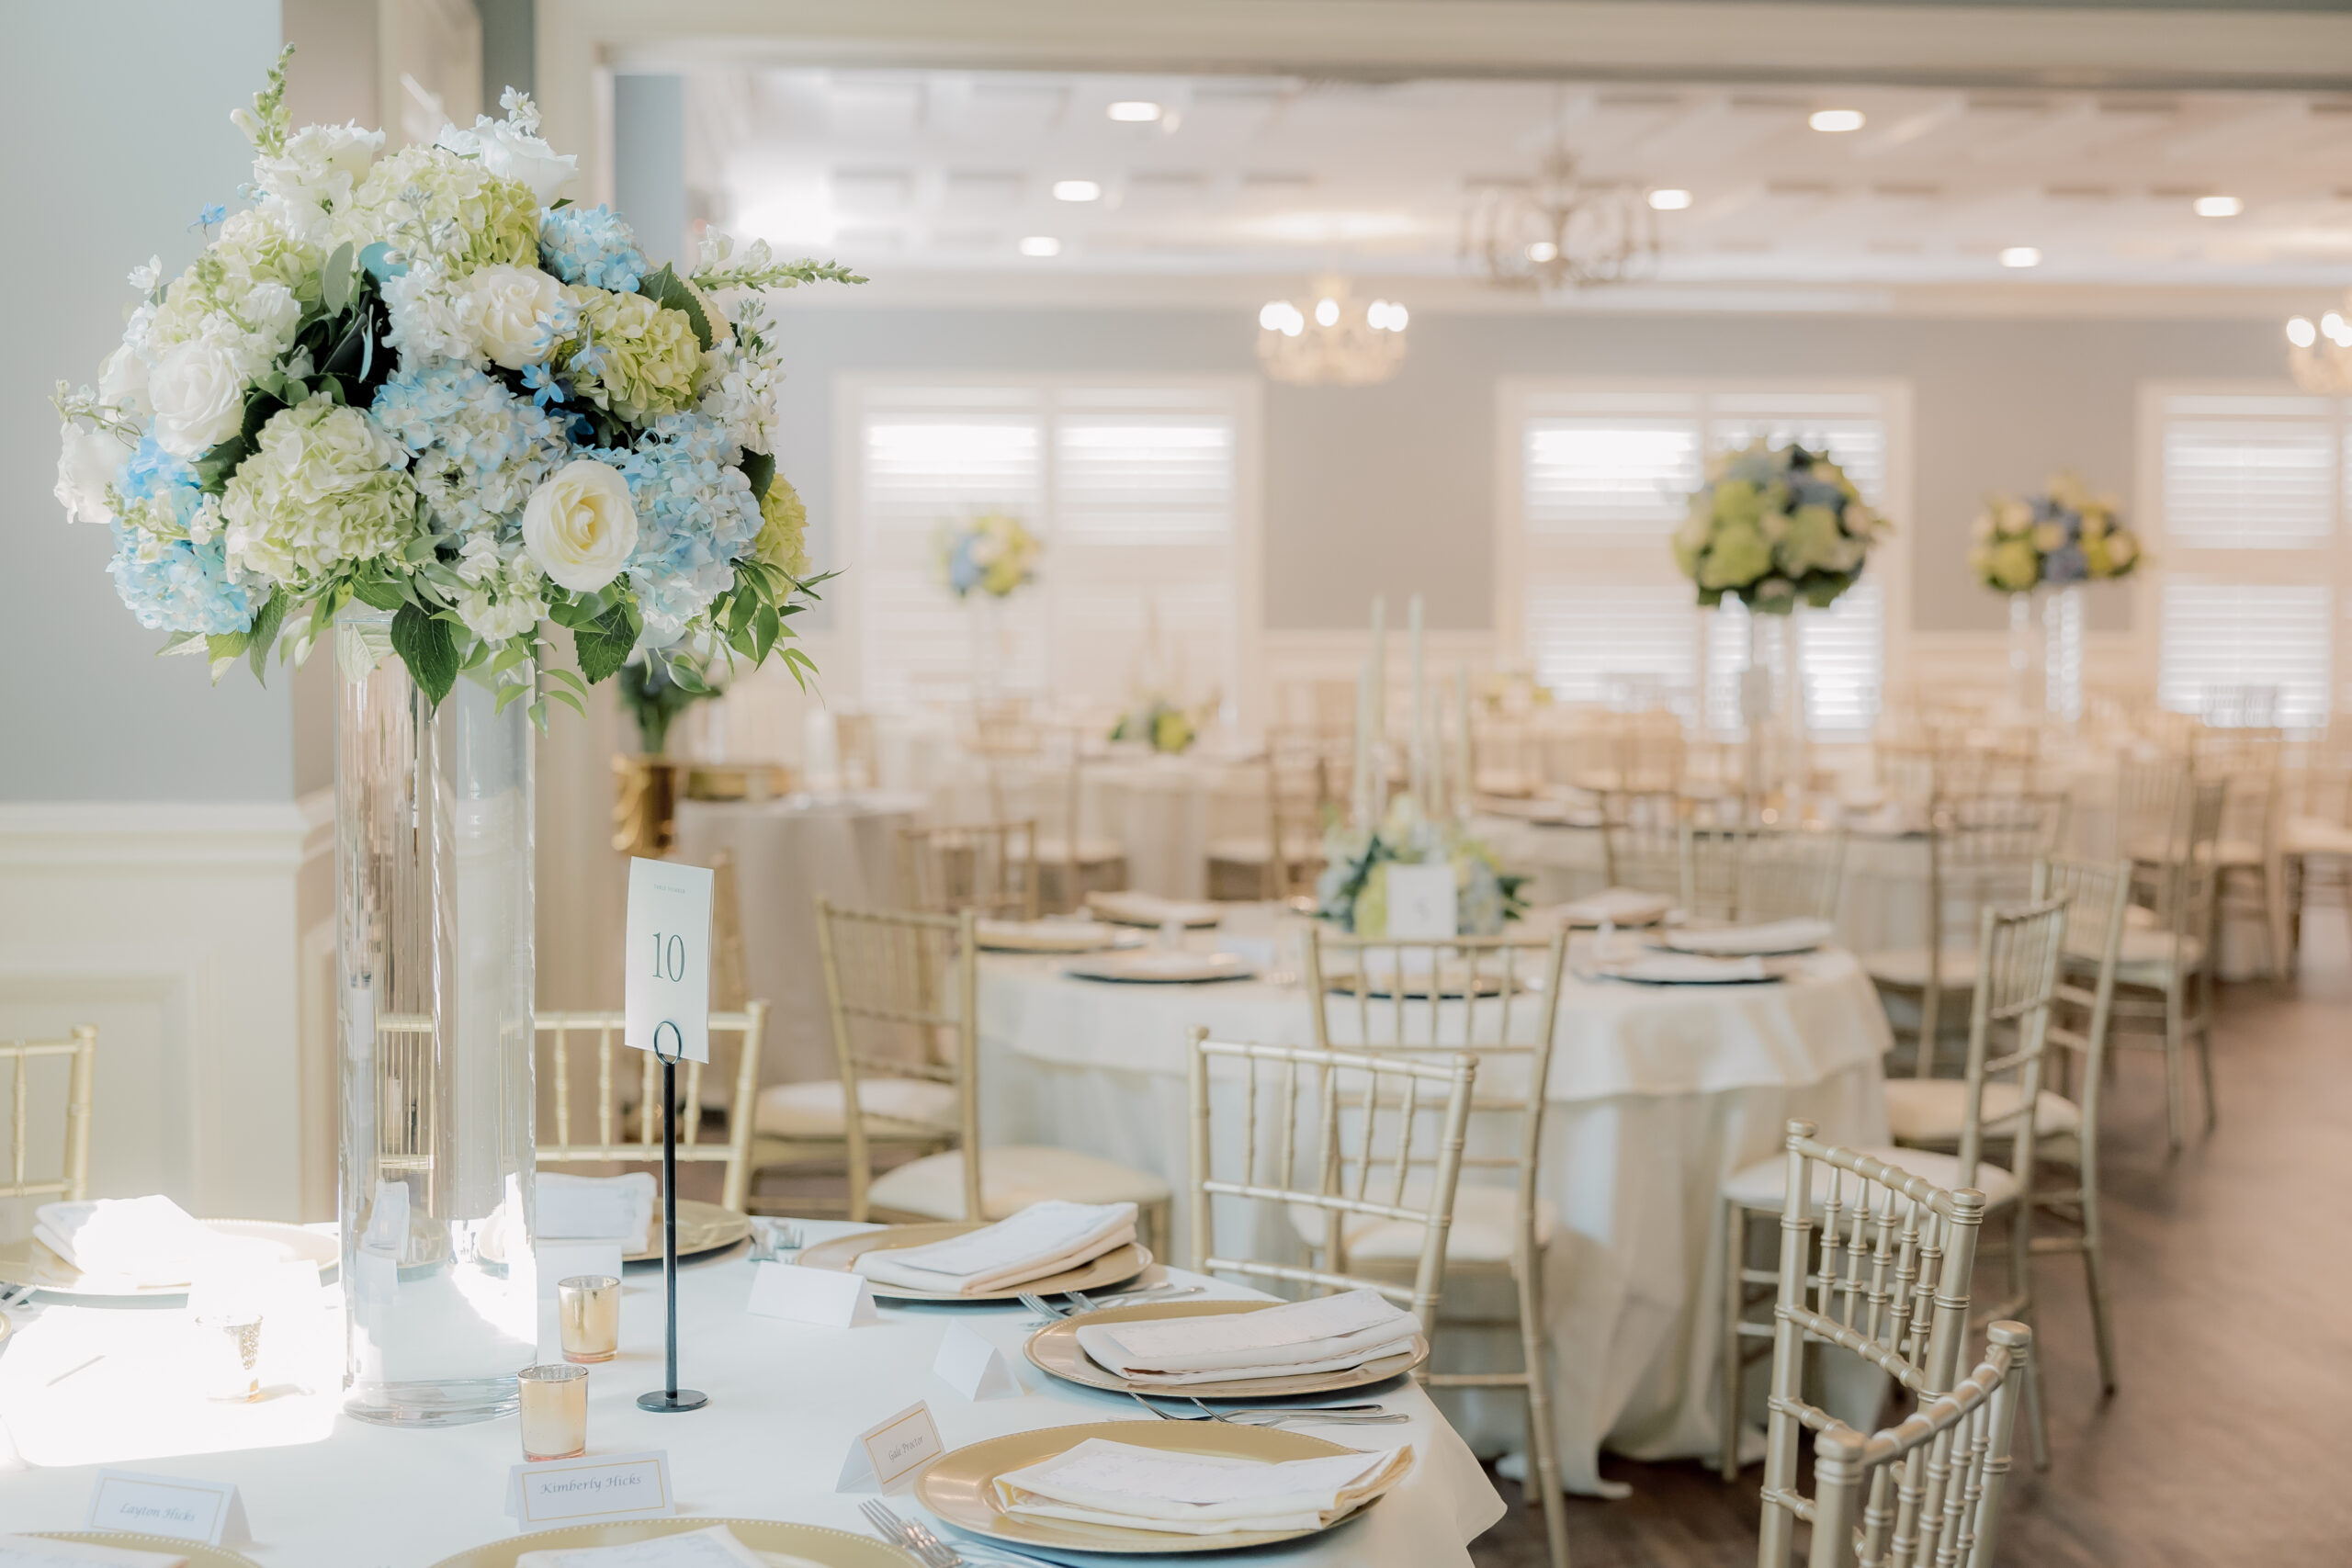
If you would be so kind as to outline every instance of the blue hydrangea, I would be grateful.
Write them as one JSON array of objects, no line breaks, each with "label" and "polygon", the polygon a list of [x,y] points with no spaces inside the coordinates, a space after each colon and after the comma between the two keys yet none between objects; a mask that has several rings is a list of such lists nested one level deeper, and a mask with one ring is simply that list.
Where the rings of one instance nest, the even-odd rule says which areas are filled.
[{"label": "blue hydrangea", "polygon": [[2072,583],[2086,581],[2089,575],[2087,558],[2078,544],[2069,544],[2063,547],[2048,553],[2042,558],[2041,569],[2044,581],[2053,583]]},{"label": "blue hydrangea", "polygon": [[623,471],[639,523],[638,545],[626,568],[643,617],[647,646],[665,646],[682,636],[687,624],[733,582],[735,561],[750,550],[763,525],[760,509],[743,472],[729,461],[736,450],[721,423],[691,412],[666,415],[657,421],[630,450],[604,450],[594,454]]},{"label": "blue hydrangea", "polygon": [[516,519],[536,486],[570,456],[559,423],[544,410],[510,391],[503,382],[469,364],[447,360],[401,369],[383,384],[368,412],[373,423],[413,456],[413,479],[443,531],[469,532]]},{"label": "blue hydrangea", "polygon": [[155,442],[151,432],[143,436],[118,474],[117,488],[134,524],[142,522],[160,532],[183,534],[203,498],[195,475],[187,461],[164,450]]},{"label": "blue hydrangea", "polygon": [[650,269],[629,226],[601,204],[594,208],[568,207],[543,212],[539,234],[541,265],[566,284],[580,284],[622,293],[634,293],[642,276]]},{"label": "blue hydrangea", "polygon": [[249,630],[257,606],[253,591],[228,579],[222,541],[217,536],[198,545],[183,540],[155,541],[137,529],[113,525],[117,550],[107,568],[120,597],[142,626],[152,629],[219,635]]}]

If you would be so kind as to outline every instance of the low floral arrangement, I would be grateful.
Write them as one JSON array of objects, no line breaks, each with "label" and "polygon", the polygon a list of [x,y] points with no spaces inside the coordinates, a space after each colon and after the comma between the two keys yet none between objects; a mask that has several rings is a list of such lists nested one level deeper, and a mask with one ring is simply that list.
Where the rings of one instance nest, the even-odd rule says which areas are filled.
[{"label": "low floral arrangement", "polygon": [[1986,586],[2006,593],[2024,592],[2042,584],[2063,585],[2127,576],[2142,559],[2142,548],[2135,534],[2122,523],[2114,498],[2094,495],[2077,477],[2064,473],[2050,479],[2044,493],[2021,499],[1996,494],[1974,522],[1969,567]]},{"label": "low floral arrangement", "polygon": [[1120,716],[1107,738],[1113,742],[1146,742],[1157,752],[1177,755],[1188,750],[1197,738],[1198,725],[1193,713],[1159,695],[1148,698]]},{"label": "low floral arrangement", "polygon": [[1001,599],[1035,580],[1035,565],[1043,545],[1016,516],[991,512],[976,517],[966,524],[943,525],[936,537],[935,549],[938,577],[960,599],[978,592]]},{"label": "low floral arrangement", "polygon": [[616,688],[619,701],[638,728],[641,751],[649,756],[660,756],[666,752],[667,735],[675,722],[697,703],[721,694],[706,682],[690,690],[674,677],[671,661],[656,657],[630,659],[616,674]]},{"label": "low floral arrangement", "polygon": [[[541,141],[531,100],[509,90],[503,118],[445,128],[435,143],[382,154],[384,133],[350,125],[293,128],[283,102],[288,50],[237,123],[256,152],[246,209],[203,213],[204,251],[175,278],[153,261],[130,275],[141,298],[95,389],[57,390],[64,434],[56,493],[74,519],[112,528],[117,591],[142,625],[171,634],[164,650],[208,657],[216,679],[241,656],[261,675],[271,649],[299,662],[352,602],[390,614],[389,637],[354,628],[374,660],[394,652],[436,704],[462,673],[545,717],[548,695],[572,705],[635,654],[660,660],[681,687],[702,687],[714,660],[765,660],[810,596],[803,506],[772,456],[781,363],[759,290],[816,281],[864,281],[831,264],[775,262],[760,243],[737,258],[725,236],[706,239],[693,272],[650,266],[624,221],[559,198],[576,164]],[[541,622],[571,630],[581,674],[547,667]],[[813,667],[797,648],[783,648],[797,678]]]},{"label": "low floral arrangement", "polygon": [[1887,525],[1861,500],[1854,483],[1826,455],[1792,444],[1774,447],[1760,440],[1711,462],[1706,484],[1690,495],[1686,521],[1673,537],[1674,555],[1680,570],[1696,583],[1701,605],[1716,606],[1728,592],[1755,612],[1790,614],[1799,599],[1816,608],[1826,607],[1857,581],[1878,534]]},{"label": "low floral arrangement", "polygon": [[1392,864],[1453,866],[1456,891],[1458,935],[1493,935],[1525,913],[1524,876],[1503,872],[1492,849],[1457,825],[1428,819],[1408,792],[1393,796],[1385,819],[1371,829],[1337,822],[1327,829],[1324,840],[1325,864],[1317,882],[1317,916],[1353,934],[1373,939],[1387,934],[1387,868]]}]

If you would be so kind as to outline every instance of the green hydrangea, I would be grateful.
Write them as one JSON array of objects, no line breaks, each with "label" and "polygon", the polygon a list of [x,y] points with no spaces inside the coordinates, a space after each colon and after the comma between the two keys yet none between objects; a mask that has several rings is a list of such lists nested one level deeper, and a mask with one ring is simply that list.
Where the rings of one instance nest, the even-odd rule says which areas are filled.
[{"label": "green hydrangea", "polygon": [[227,485],[221,506],[228,561],[232,570],[300,590],[309,587],[339,569],[396,549],[412,536],[417,525],[417,492],[406,468],[408,455],[361,412],[320,394],[274,415],[261,430],[257,450],[240,464]]},{"label": "green hydrangea", "polygon": [[2040,557],[2029,537],[2005,537],[1990,548],[1986,571],[1997,587],[2011,592],[2022,592],[2033,588],[2040,578]]},{"label": "green hydrangea", "polygon": [[414,257],[431,256],[453,277],[490,265],[537,265],[540,207],[527,184],[489,174],[480,162],[436,147],[411,146],[375,164],[334,218],[334,240],[351,242],[357,250],[380,241]]},{"label": "green hydrangea", "polygon": [[701,347],[687,316],[636,293],[620,294],[591,287],[572,286],[566,290],[578,310],[582,333],[560,350],[570,364],[575,389],[624,420],[637,424],[694,405],[694,382],[701,363]]},{"label": "green hydrangea", "polygon": [[1725,591],[1746,587],[1771,567],[1771,550],[1757,526],[1751,524],[1727,524],[1718,528],[1709,549],[1699,564],[1697,581],[1702,590]]},{"label": "green hydrangea", "polygon": [[1775,561],[1781,570],[1795,578],[1812,571],[1841,572],[1849,570],[1860,559],[1857,543],[1843,533],[1837,513],[1825,504],[1802,505],[1790,514],[1786,533],[1775,547]]},{"label": "green hydrangea", "polygon": [[808,575],[809,562],[806,548],[807,516],[806,504],[786,479],[779,475],[773,477],[760,507],[763,524],[752,546],[752,558],[780,569],[797,580]]}]

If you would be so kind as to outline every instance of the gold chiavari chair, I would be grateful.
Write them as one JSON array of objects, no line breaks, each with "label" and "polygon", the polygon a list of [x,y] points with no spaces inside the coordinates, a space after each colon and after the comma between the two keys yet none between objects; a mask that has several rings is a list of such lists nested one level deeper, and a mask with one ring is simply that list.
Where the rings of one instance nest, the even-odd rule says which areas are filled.
[{"label": "gold chiavari chair", "polygon": [[993,820],[1035,822],[1039,907],[1062,913],[1083,907],[1087,892],[1122,890],[1129,884],[1125,846],[1116,839],[1087,832],[1085,761],[1081,734],[1074,728],[1058,728],[1044,732],[1040,746],[1028,753],[991,761],[989,773]]},{"label": "gold chiavari chair", "polygon": [[2352,920],[2352,767],[2337,762],[2324,762],[2299,770],[2289,795],[2290,808],[2283,831],[2282,858],[2288,908],[2288,966],[2291,976],[2299,962],[2304,913],[2309,905],[2324,899],[2346,912],[2347,920]]},{"label": "gold chiavari chair", "polygon": [[1035,919],[1040,911],[1040,867],[1036,822],[1000,820],[978,824],[901,828],[899,838],[902,900],[910,909],[944,916],[973,909],[985,919]]},{"label": "gold chiavari chair", "polygon": [[[1815,1435],[1814,1524],[1808,1568],[1894,1568],[1930,1564],[1991,1568],[1996,1551],[2014,1424],[2018,1372],[2033,1366],[2030,1328],[2004,1320],[1988,1325],[1986,1356],[1968,1377],[1898,1425],[1868,1437],[1832,1417]],[[1771,1568],[1784,1568],[1785,1554]]]},{"label": "gold chiavari chair", "polygon": [[[1813,1512],[1797,1489],[1800,1433],[1833,1419],[1804,1398],[1808,1351],[1815,1343],[1839,1346],[1883,1370],[1922,1407],[1956,1382],[1969,1327],[1973,1265],[1983,1214],[1983,1194],[1971,1189],[1946,1189],[1865,1152],[1820,1143],[1810,1121],[1786,1122],[1781,1178],[1778,1269],[1767,1275],[1774,1288],[1767,1452],[1760,1495],[1758,1568],[1784,1568],[1791,1559],[1794,1523]],[[1723,1470],[1726,1482],[1736,1477],[1737,1390],[1727,1389]],[[1725,1363],[1727,1379],[1736,1375],[1736,1361]]]},{"label": "gold chiavari chair", "polygon": [[2216,877],[2214,924],[2208,940],[2218,944],[2222,928],[2233,911],[2250,916],[2264,933],[2267,977],[2282,978],[2288,971],[2289,916],[2283,840],[2285,809],[2283,754],[2286,743],[2278,731],[2206,729],[2191,739],[2190,766],[2192,776],[2225,779],[2229,785],[2214,852]]},{"label": "gold chiavari chair", "polygon": [[1326,815],[1340,808],[1331,748],[1325,739],[1312,730],[1275,728],[1267,732],[1264,761],[1265,805],[1263,834],[1212,840],[1206,851],[1208,886],[1212,898],[1275,900],[1311,892],[1323,863],[1321,835]]},{"label": "gold chiavari chair", "polygon": [[2217,1121],[2211,1048],[2215,955],[2211,940],[2216,874],[2215,852],[2226,798],[2227,780],[2183,778],[2162,846],[2144,846],[2134,852],[2135,900],[2122,942],[2112,1014],[2113,1044],[2120,1049],[2161,1048],[2165,1064],[2168,1143],[2175,1151],[2183,1145],[2187,1119],[2187,1050],[2193,1040],[2198,1050],[2209,1132]]},{"label": "gold chiavari chair", "polygon": [[1682,893],[1682,829],[1686,816],[1685,802],[1672,792],[1612,793],[1603,798],[1602,830],[1605,874],[1608,886],[1679,897]]},{"label": "gold chiavari chair", "polygon": [[[1158,1177],[1074,1151],[1031,1145],[982,1146],[978,1128],[978,953],[973,909],[953,915],[840,908],[820,896],[816,899],[819,941],[842,1106],[856,1105],[862,1114],[843,1117],[850,1219],[913,1221],[1001,1220],[1036,1201],[1057,1197],[1089,1203],[1136,1202],[1147,1245],[1164,1247],[1172,1190]],[[939,1142],[948,1145],[876,1174],[872,1158],[878,1146]]]},{"label": "gold chiavari chair", "polygon": [[[81,1201],[86,1199],[97,1027],[85,1024],[74,1026],[66,1039],[0,1041],[0,1064],[6,1064],[10,1080],[10,1121],[6,1136],[9,1154],[8,1179],[0,1184],[0,1198],[17,1209],[28,1200]],[[56,1176],[32,1175],[35,1143],[31,1112],[36,1063],[62,1062],[66,1067],[62,1107],[63,1124]]]},{"label": "gold chiavari chair", "polygon": [[[1439,1062],[1361,1053],[1213,1041],[1204,1028],[1193,1029],[1189,1061],[1191,1134],[1191,1269],[1323,1291],[1374,1290],[1414,1312],[1425,1336],[1433,1336],[1442,1293],[1453,1202],[1477,1068],[1476,1058],[1462,1054]],[[1409,1283],[1248,1257],[1218,1246],[1215,1202],[1219,1197],[1273,1206],[1295,1226],[1303,1216],[1319,1235],[1361,1221],[1419,1227],[1419,1246]],[[1215,1123],[1228,1117],[1235,1135],[1219,1137]],[[1258,1226],[1236,1227],[1254,1238]]]},{"label": "gold chiavari chair", "polygon": [[1759,829],[1750,833],[1742,848],[1735,919],[1747,923],[1802,918],[1834,920],[1838,908],[1848,839],[1843,827]]},{"label": "gold chiavari chair", "polygon": [[[1461,937],[1437,941],[1381,941],[1343,936],[1318,924],[1306,945],[1309,992],[1318,1048],[1440,1062],[1459,1051],[1476,1057],[1482,1088],[1471,1103],[1470,1134],[1453,1202],[1453,1233],[1445,1259],[1448,1275],[1500,1277],[1515,1293],[1515,1316],[1501,1321],[1519,1334],[1521,1363],[1516,1371],[1429,1373],[1430,1387],[1517,1388],[1526,1398],[1531,1482],[1528,1499],[1543,1503],[1552,1563],[1566,1568],[1567,1547],[1546,1367],[1542,1279],[1545,1252],[1557,1227],[1556,1212],[1538,1195],[1542,1127],[1567,942],[1565,930],[1549,939]],[[1415,1224],[1368,1220],[1340,1224],[1334,1267],[1396,1268],[1417,1258],[1426,1238]],[[1448,1329],[1481,1326],[1491,1321],[1457,1314],[1445,1319]]]},{"label": "gold chiavari chair", "polygon": [[[541,1093],[551,1095],[555,1137],[535,1148],[537,1165],[641,1163],[662,1159],[660,1070],[654,1053],[629,1050],[624,1043],[626,1012],[537,1010],[534,1015],[535,1036],[547,1042],[548,1071]],[[722,1038],[732,1035],[737,1045],[732,1092],[727,1102],[724,1140],[703,1140],[705,1063],[685,1062],[680,1093],[681,1123],[675,1158],[681,1162],[723,1164],[723,1207],[747,1213],[752,1166],[753,1124],[768,1003],[754,998],[740,1012],[713,1012],[708,1019],[714,1051]],[[594,1038],[594,1080],[589,1087],[593,1137],[574,1139],[575,1039]],[[637,1057],[636,1071],[616,1068],[616,1052]],[[638,1079],[633,1099],[624,1100],[632,1076]]]},{"label": "gold chiavari chair", "polygon": [[1912,1033],[1917,1044],[1912,1071],[1918,1077],[1932,1077],[1943,1035],[1947,999],[1975,986],[1978,951],[1957,942],[1973,942],[1979,934],[1979,919],[1984,909],[2027,897],[2034,862],[2053,853],[2064,834],[2066,802],[2058,796],[1973,795],[1941,800],[1936,805],[1926,837],[1925,941],[1921,947],[1883,950],[1865,954],[1864,966],[1882,995],[1909,998],[1918,1010],[1916,1028],[1895,1027],[1896,1034]]}]

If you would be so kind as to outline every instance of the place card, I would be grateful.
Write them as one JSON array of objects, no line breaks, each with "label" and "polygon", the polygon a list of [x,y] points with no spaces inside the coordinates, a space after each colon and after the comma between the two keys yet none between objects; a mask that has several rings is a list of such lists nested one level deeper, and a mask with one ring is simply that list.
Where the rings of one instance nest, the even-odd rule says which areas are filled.
[{"label": "place card", "polygon": [[1385,937],[1399,941],[1437,940],[1456,936],[1458,916],[1454,871],[1450,865],[1408,865],[1392,863],[1386,866],[1387,912]]},{"label": "place card", "polygon": [[630,868],[624,966],[627,1045],[676,1059],[707,1063],[711,920],[715,877],[710,868],[633,857]]},{"label": "place card", "polygon": [[951,1324],[944,1333],[933,1369],[967,1400],[1020,1396],[1026,1393],[1002,1354],[996,1346],[965,1324]]},{"label": "place card", "polygon": [[564,1279],[585,1275],[607,1276],[617,1280],[623,1277],[623,1248],[617,1240],[542,1240],[536,1245],[537,1278],[536,1297],[543,1302],[554,1299],[559,1283]]},{"label": "place card", "polygon": [[236,1484],[114,1469],[102,1469],[95,1483],[86,1528],[156,1535],[220,1546],[240,1544],[252,1539]]},{"label": "place card", "polygon": [[839,1492],[875,1490],[889,1493],[907,1482],[944,1450],[927,1402],[919,1402],[856,1437],[852,1443],[835,1489]]},{"label": "place card", "polygon": [[767,1260],[757,1265],[746,1310],[752,1314],[829,1327],[847,1327],[879,1322],[868,1280],[859,1273]]},{"label": "place card", "polygon": [[511,1471],[504,1512],[527,1529],[571,1521],[597,1521],[674,1516],[677,1507],[670,1481],[666,1450],[652,1450],[626,1455],[585,1457],[515,1464]]}]

